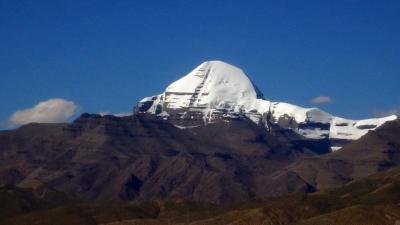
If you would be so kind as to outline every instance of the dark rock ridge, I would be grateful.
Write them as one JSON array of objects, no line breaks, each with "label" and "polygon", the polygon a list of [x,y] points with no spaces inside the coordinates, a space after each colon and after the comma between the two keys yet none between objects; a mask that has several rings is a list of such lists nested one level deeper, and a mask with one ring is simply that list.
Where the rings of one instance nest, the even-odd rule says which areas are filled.
[{"label": "dark rock ridge", "polygon": [[26,187],[33,183],[40,183],[48,188],[71,196],[89,200],[114,200],[118,199],[145,200],[172,198],[181,198],[197,201],[222,202],[239,201],[256,198],[263,198],[295,192],[311,192],[341,185],[356,178],[362,177],[373,172],[393,167],[398,165],[399,137],[400,126],[399,121],[392,122],[343,148],[340,152],[321,155],[321,143],[308,140],[289,130],[273,129],[267,130],[244,117],[220,119],[208,124],[188,129],[181,129],[160,117],[146,114],[138,114],[127,117],[102,116],[90,114],[84,114],[70,124],[29,124],[15,130],[0,132],[0,183]]}]

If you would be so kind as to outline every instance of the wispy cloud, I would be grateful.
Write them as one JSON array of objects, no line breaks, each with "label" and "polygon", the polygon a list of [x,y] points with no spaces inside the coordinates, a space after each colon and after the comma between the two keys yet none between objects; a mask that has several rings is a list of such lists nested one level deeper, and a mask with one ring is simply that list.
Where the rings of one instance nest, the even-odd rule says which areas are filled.
[{"label": "wispy cloud", "polygon": [[8,120],[8,124],[12,126],[25,124],[33,122],[48,123],[52,123],[65,122],[69,120],[77,111],[78,107],[74,102],[59,98],[54,98],[41,102],[30,108],[19,110],[15,112],[10,116]]},{"label": "wispy cloud", "polygon": [[393,108],[391,109],[376,109],[372,110],[372,115],[375,117],[384,117],[394,115],[400,116],[400,108]]},{"label": "wispy cloud", "polygon": [[317,105],[320,104],[325,104],[330,103],[334,100],[329,96],[322,95],[320,96],[314,97],[314,98],[310,100],[310,103]]}]

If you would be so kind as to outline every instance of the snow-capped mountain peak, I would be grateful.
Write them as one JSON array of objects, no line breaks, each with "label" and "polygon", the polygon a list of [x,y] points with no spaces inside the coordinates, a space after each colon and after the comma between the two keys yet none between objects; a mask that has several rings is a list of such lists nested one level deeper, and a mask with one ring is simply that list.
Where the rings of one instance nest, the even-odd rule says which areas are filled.
[{"label": "snow-capped mountain peak", "polygon": [[387,121],[396,119],[397,116],[356,121],[337,117],[317,108],[305,108],[287,103],[264,100],[263,95],[246,74],[239,68],[221,61],[208,61],[201,64],[185,76],[169,85],[162,94],[142,99],[138,104],[135,110],[140,113],[152,113],[179,124],[182,120],[195,122],[202,121],[209,124],[214,118],[235,117],[245,116],[256,123],[264,126],[268,129],[271,125],[285,129],[290,129],[307,138],[314,139],[330,139],[333,151],[337,149],[350,140],[358,139],[369,131],[378,127]]},{"label": "snow-capped mountain peak", "polygon": [[207,61],[197,67],[187,75],[169,85],[164,92],[165,101],[168,102],[166,107],[169,108],[195,107],[200,108],[232,108],[244,106],[255,99],[261,98],[262,94],[258,90],[253,84],[246,74],[240,69],[234,66],[221,61]]}]

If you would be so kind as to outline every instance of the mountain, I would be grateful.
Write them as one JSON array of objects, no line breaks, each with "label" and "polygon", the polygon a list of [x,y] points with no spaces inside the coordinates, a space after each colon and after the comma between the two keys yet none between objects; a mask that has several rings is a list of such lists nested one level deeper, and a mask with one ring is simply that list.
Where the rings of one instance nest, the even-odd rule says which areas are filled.
[{"label": "mountain", "polygon": [[400,222],[400,187],[399,168],[394,168],[351,182],[342,187],[325,192],[320,192],[308,194],[292,194],[271,199],[247,201],[241,203],[217,205],[203,202],[192,202],[179,199],[171,199],[162,201],[144,202],[108,202],[78,203],[63,205],[53,208],[37,210],[22,214],[0,221],[0,225],[24,225],[28,224],[47,225],[54,224],[95,225],[99,224],[120,225],[140,224],[144,225],[179,224],[207,225],[244,224],[291,225],[360,224],[383,225],[381,224],[395,225]]},{"label": "mountain", "polygon": [[0,183],[27,188],[36,183],[44,184],[46,188],[64,193],[73,198],[91,200],[152,200],[170,198],[181,198],[196,201],[203,201],[219,203],[241,201],[257,198],[264,198],[299,192],[312,192],[341,186],[355,179],[361,178],[376,172],[394,167],[399,165],[400,137],[400,124],[399,120],[389,122],[376,130],[371,131],[360,139],[345,146],[342,150],[325,154],[314,151],[302,143],[293,140],[299,134],[287,132],[268,131],[246,118],[228,118],[217,120],[210,124],[189,129],[181,129],[162,118],[146,114],[138,114],[127,117],[104,116],[89,114],[84,114],[71,124],[30,124],[15,130],[0,132]]},{"label": "mountain", "polygon": [[341,224],[353,222],[357,224],[395,224],[400,220],[398,205],[400,201],[398,172],[400,167],[400,119],[392,117],[354,121],[336,117],[316,108],[307,109],[288,104],[268,101],[240,69],[219,61],[205,62],[186,76],[170,85],[165,93],[139,101],[133,115],[121,117],[85,113],[71,123],[48,124],[38,123],[28,124],[14,130],[0,131],[0,202],[4,203],[0,208],[0,224],[56,224],[93,224],[231,224]]},{"label": "mountain", "polygon": [[269,129],[278,127],[282,129],[290,129],[303,136],[310,139],[326,139],[330,141],[332,150],[337,150],[345,144],[357,139],[366,134],[369,130],[377,128],[386,122],[396,119],[395,115],[383,118],[360,120],[351,120],[333,116],[328,113],[316,108],[305,108],[282,102],[274,102],[264,99],[263,95],[244,72],[239,68],[221,61],[209,61],[201,64],[188,74],[169,85],[162,94],[144,98],[140,101],[135,109],[136,113],[147,113],[154,114],[169,120],[174,124],[183,128],[189,128],[206,123],[212,123],[215,118],[234,118],[243,116],[248,118],[257,124]]},{"label": "mountain", "polygon": [[[186,76],[170,85],[163,94],[140,101],[133,116],[120,117],[84,114],[70,124],[29,124],[14,130],[0,132],[0,183],[19,187],[37,183],[43,184],[46,188],[64,193],[71,197],[89,200],[150,200],[176,197],[195,201],[222,202],[233,202],[256,198],[264,198],[296,192],[311,192],[340,186],[348,182],[397,165],[397,145],[381,143],[374,134],[379,134],[385,131],[380,125],[393,117],[355,121],[341,119],[315,108],[308,109],[288,104],[267,101],[243,71],[235,67],[219,61],[210,61],[202,64]],[[362,138],[344,146],[341,151],[329,153],[333,142],[337,143],[338,135],[344,135],[343,130],[355,137],[367,132]],[[392,130],[380,136],[397,139],[399,127],[395,119]],[[364,149],[366,140],[372,142],[366,144],[375,150]]]},{"label": "mountain", "polygon": [[386,123],[374,131],[370,131],[365,135],[359,139],[352,142],[346,145],[339,151],[314,157],[304,158],[291,165],[287,169],[288,173],[294,173],[319,190],[324,190],[342,186],[347,183],[387,169],[400,166],[400,119]]},{"label": "mountain", "polygon": [[130,199],[147,200],[177,197],[200,201],[220,202],[245,200],[250,198],[274,196],[297,191],[306,192],[314,189],[298,177],[291,174],[272,178],[270,175],[275,171],[288,165],[300,157],[318,154],[298,143],[291,142],[288,138],[297,134],[269,132],[246,118],[230,118],[226,120],[187,130],[178,128],[164,119],[151,115],[141,114],[125,117],[104,116],[85,114],[70,124],[30,124],[13,131],[0,132],[0,160],[4,163],[0,164],[0,183],[19,186],[27,181],[38,181],[53,189],[84,199],[95,200]]}]

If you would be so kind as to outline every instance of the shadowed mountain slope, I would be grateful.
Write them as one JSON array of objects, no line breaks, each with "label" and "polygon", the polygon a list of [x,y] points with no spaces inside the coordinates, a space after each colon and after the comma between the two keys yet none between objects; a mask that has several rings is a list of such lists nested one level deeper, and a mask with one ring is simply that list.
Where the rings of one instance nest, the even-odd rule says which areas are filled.
[{"label": "shadowed mountain slope", "polygon": [[321,190],[338,187],[354,179],[358,179],[380,171],[399,166],[400,164],[400,120],[396,120],[388,122],[374,131],[370,131],[360,139],[346,145],[339,151],[323,155],[303,159],[289,166],[288,171],[295,173],[301,177],[316,188]]},{"label": "shadowed mountain slope", "polygon": [[321,155],[313,151],[306,139],[302,143],[297,134],[293,132],[272,129],[268,131],[245,118],[229,118],[189,129],[178,128],[162,118],[145,114],[140,114],[128,117],[103,116],[84,114],[71,124],[29,124],[16,130],[0,132],[0,160],[5,163],[0,164],[0,183],[26,187],[33,183],[40,183],[49,188],[76,197],[88,200],[149,200],[169,198],[181,198],[194,201],[227,202],[243,201],[248,199],[272,197],[295,192],[310,192],[338,187],[348,182],[398,165],[399,161],[400,120],[390,122],[375,131],[371,131],[360,139],[347,145],[340,151]]},{"label": "shadowed mountain slope", "polygon": [[196,200],[216,202],[239,201],[257,197],[269,197],[297,191],[303,192],[314,191],[311,187],[299,177],[293,174],[275,177],[270,176],[273,172],[290,164],[300,157],[316,154],[310,150],[290,141],[289,137],[297,134],[279,133],[271,133],[253,123],[246,118],[231,119],[190,129],[180,129],[160,118],[149,115],[138,115],[122,118],[116,117],[84,114],[71,124],[30,124],[13,131],[0,132],[0,159],[4,162],[0,166],[0,182],[17,186],[32,180],[42,183],[51,188],[71,195],[89,200],[105,200],[126,199],[147,200],[174,197]]},{"label": "shadowed mountain slope", "polygon": [[330,224],[364,224],[379,225],[383,224],[396,225],[400,222],[400,168],[394,168],[383,172],[379,172],[367,177],[351,182],[340,188],[331,190],[323,193],[321,192],[305,194],[292,194],[262,201],[253,200],[240,203],[215,205],[208,203],[192,202],[175,199],[153,202],[101,202],[86,204],[72,204],[51,209],[28,213],[0,221],[0,224],[15,225],[35,224],[40,225],[58,224],[95,225],[99,224],[116,225],[154,225],[169,224],[173,225],[182,224],[204,225],[247,224],[289,225]]}]

